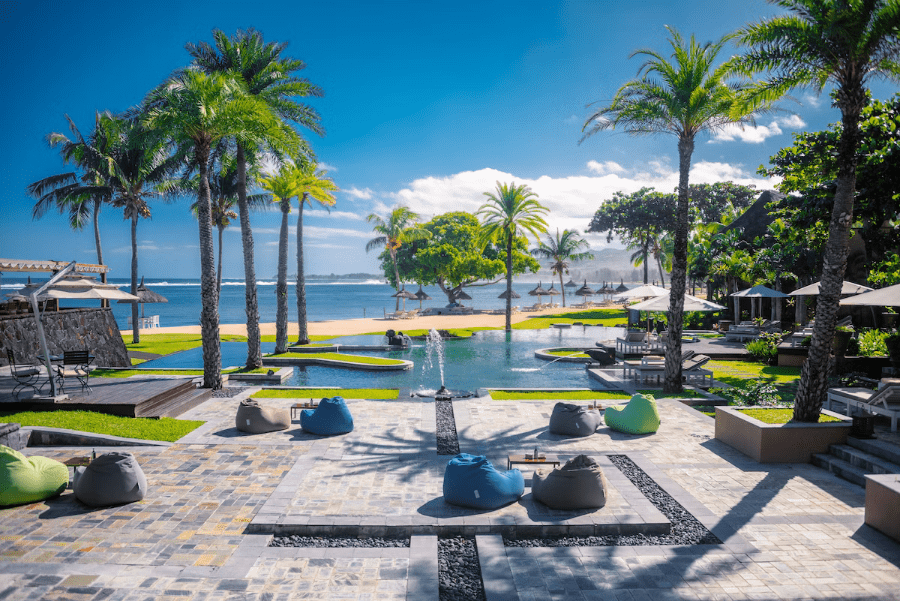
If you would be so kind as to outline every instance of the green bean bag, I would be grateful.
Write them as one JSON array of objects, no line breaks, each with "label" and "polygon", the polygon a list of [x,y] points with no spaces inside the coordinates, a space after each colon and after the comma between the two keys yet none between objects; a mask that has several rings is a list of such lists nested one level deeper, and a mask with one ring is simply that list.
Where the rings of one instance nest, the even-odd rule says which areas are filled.
[{"label": "green bean bag", "polygon": [[658,429],[661,422],[654,397],[650,395],[635,394],[625,406],[609,406],[605,411],[604,420],[607,426],[614,430],[632,434],[642,434],[655,433]]},{"label": "green bean bag", "polygon": [[68,468],[62,463],[46,457],[37,456],[27,457],[13,449],[0,444],[0,506],[28,504],[58,495],[64,491],[69,481]]}]

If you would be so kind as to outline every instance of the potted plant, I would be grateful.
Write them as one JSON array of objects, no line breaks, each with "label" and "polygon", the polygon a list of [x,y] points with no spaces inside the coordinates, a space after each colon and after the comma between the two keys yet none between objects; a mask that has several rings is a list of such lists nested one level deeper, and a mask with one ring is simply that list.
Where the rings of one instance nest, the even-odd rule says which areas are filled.
[{"label": "potted plant", "polygon": [[854,331],[852,326],[838,326],[835,331],[833,346],[833,354],[837,357],[843,357],[845,354],[848,346],[853,335]]},{"label": "potted plant", "polygon": [[892,367],[896,370],[900,370],[900,332],[896,332],[886,338],[885,342]]}]

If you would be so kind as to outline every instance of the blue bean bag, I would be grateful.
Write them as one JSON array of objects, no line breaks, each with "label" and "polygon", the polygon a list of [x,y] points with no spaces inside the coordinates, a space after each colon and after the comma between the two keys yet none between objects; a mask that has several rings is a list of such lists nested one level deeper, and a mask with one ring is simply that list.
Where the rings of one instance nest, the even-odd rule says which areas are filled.
[{"label": "blue bean bag", "polygon": [[315,410],[309,409],[301,411],[300,420],[302,429],[313,434],[325,436],[341,434],[351,432],[354,426],[352,416],[343,398],[338,396],[333,398],[323,398]]},{"label": "blue bean bag", "polygon": [[497,471],[485,456],[478,456],[462,453],[450,460],[445,471],[443,486],[444,501],[454,505],[478,509],[495,509],[515,501],[524,494],[524,478],[519,470],[515,469],[502,473]]}]

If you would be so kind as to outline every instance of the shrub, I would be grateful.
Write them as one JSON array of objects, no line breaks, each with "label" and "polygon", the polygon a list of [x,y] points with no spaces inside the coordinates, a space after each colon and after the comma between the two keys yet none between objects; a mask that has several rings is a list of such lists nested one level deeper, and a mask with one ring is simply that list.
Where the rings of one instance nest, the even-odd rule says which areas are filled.
[{"label": "shrub", "polygon": [[762,378],[752,382],[743,382],[739,385],[736,385],[729,388],[719,389],[711,389],[711,391],[730,400],[732,404],[740,406],[763,406],[772,407],[781,405],[782,399],[773,383]]},{"label": "shrub", "polygon": [[778,351],[778,345],[782,342],[781,334],[777,333],[761,333],[758,339],[751,341],[745,345],[746,349],[755,360],[773,364],[777,361]]},{"label": "shrub", "polygon": [[858,338],[858,352],[859,356],[885,356],[888,354],[886,342],[889,333],[874,329],[861,331]]}]

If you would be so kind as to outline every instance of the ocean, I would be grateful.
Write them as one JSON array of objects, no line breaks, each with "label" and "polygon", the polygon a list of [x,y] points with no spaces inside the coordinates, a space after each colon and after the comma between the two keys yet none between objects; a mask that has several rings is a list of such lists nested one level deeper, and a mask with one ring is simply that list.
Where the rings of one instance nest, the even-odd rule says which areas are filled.
[{"label": "ocean", "polygon": [[[347,281],[312,280],[306,282],[307,316],[309,321],[339,320],[381,317],[394,311],[393,287],[375,280]],[[159,315],[160,327],[198,325],[200,313],[200,280],[145,278],[145,286],[168,299],[168,303],[147,304],[142,307],[145,315]],[[223,281],[219,304],[220,324],[246,324],[244,284],[242,280]],[[466,287],[465,291],[474,299],[462,301],[464,305],[480,309],[504,309],[505,301],[496,297],[505,290],[505,282],[484,286]],[[259,280],[257,286],[258,300],[261,323],[274,322],[276,313],[275,280]],[[514,282],[513,289],[523,297],[514,300],[513,305],[526,306],[536,303],[538,299],[527,294],[536,286],[535,282]],[[422,308],[442,307],[448,304],[446,296],[435,286],[427,286],[423,289],[432,298],[422,302]],[[4,276],[0,282],[0,296],[11,293],[25,285],[26,278]],[[121,329],[129,329],[130,305],[113,303],[112,310]],[[297,314],[294,283],[289,280],[288,293],[289,321],[296,322]],[[73,301],[61,300],[60,307],[85,306],[98,306],[100,301]],[[110,278],[110,283],[121,285],[120,290],[130,291],[130,279]],[[566,305],[580,302],[581,298],[574,295],[575,288],[567,288],[566,293]],[[418,301],[406,300],[406,310],[420,307]],[[419,289],[416,284],[406,287],[413,294]],[[555,295],[552,301],[561,303],[560,295]],[[542,286],[549,289],[551,282],[544,281]],[[603,284],[591,282],[595,290]],[[543,302],[548,302],[548,297],[543,297]]]}]

